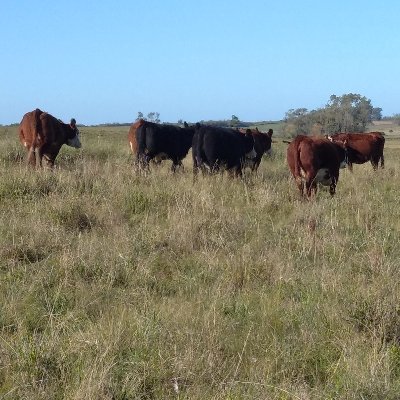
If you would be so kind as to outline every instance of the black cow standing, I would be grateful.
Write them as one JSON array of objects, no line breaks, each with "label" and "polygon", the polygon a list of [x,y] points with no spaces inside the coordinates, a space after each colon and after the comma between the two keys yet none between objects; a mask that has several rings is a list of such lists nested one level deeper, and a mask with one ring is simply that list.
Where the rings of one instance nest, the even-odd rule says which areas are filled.
[{"label": "black cow standing", "polygon": [[253,159],[256,155],[254,148],[254,139],[250,130],[247,130],[245,134],[233,129],[204,126],[197,124],[193,140],[192,151],[194,172],[196,175],[199,168],[204,172],[207,168],[211,172],[218,172],[222,166],[230,172],[240,176],[242,175],[242,171],[246,158]]},{"label": "black cow standing", "polygon": [[194,127],[189,127],[185,122],[185,127],[183,128],[172,125],[160,124],[145,121],[142,125],[138,127],[136,131],[137,149],[137,158],[139,165],[146,168],[151,160],[160,161],[166,159],[172,160],[172,165],[171,169],[174,173],[177,166],[182,166],[182,161],[188,153],[191,146],[194,132]]}]

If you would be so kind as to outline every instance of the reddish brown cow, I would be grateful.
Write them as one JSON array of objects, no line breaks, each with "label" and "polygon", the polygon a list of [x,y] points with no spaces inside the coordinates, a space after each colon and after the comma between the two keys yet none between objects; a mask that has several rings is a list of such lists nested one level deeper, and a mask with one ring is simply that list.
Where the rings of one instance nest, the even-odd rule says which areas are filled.
[{"label": "reddish brown cow", "polygon": [[30,165],[38,167],[44,166],[47,167],[53,167],[55,159],[64,143],[72,147],[78,148],[82,147],[79,138],[79,132],[77,128],[75,119],[71,119],[70,124],[65,124],[51,115],[38,109],[25,114],[19,126],[19,136],[21,144],[28,150],[27,161]]},{"label": "reddish brown cow", "polygon": [[380,161],[382,169],[384,166],[384,157],[383,153],[385,142],[384,136],[379,132],[371,132],[369,133],[340,133],[327,137],[334,142],[342,142],[347,141],[348,155],[348,165],[351,172],[352,170],[352,164],[362,164],[370,160],[374,170],[376,170]]},{"label": "reddish brown cow", "polygon": [[317,188],[317,183],[330,187],[330,194],[334,196],[339,176],[339,169],[345,166],[347,158],[345,144],[334,143],[325,138],[319,137],[311,137],[300,135],[295,138],[289,145],[287,151],[287,161],[290,169],[302,196],[306,195],[310,198]]},{"label": "reddish brown cow", "polygon": [[137,156],[138,149],[138,145],[137,141],[136,132],[139,127],[145,123],[144,119],[140,119],[133,123],[130,127],[128,135],[128,139],[130,148],[134,156]]},{"label": "reddish brown cow", "polygon": [[[270,152],[271,148],[273,130],[269,128],[268,132],[263,132],[258,130],[258,128],[250,129],[250,130],[254,139],[254,148],[256,155],[253,159],[246,159],[245,166],[250,167],[252,171],[257,171],[261,161],[263,154]],[[245,134],[249,130],[239,129],[241,133]]]}]

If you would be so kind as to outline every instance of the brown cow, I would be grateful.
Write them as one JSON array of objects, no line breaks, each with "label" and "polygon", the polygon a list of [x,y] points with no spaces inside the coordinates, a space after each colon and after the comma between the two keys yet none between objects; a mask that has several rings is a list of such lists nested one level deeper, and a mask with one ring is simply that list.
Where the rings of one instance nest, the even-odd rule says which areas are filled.
[{"label": "brown cow", "polygon": [[139,127],[145,123],[144,119],[139,119],[131,125],[129,130],[128,137],[129,145],[132,152],[136,157],[138,150],[138,145],[136,136],[136,132]]},{"label": "brown cow", "polygon": [[63,144],[77,148],[81,148],[81,143],[79,137],[79,132],[77,128],[75,119],[71,119],[70,124],[65,124],[51,115],[38,109],[25,114],[19,126],[19,136],[21,144],[28,150],[27,161],[30,165],[38,167],[44,166],[47,167],[53,167],[55,159],[59,152]]},{"label": "brown cow", "polygon": [[[272,140],[273,130],[269,128],[268,132],[263,132],[258,130],[258,128],[250,129],[250,130],[254,139],[254,148],[256,155],[253,159],[246,159],[245,164],[246,167],[250,167],[252,171],[257,171],[264,153],[270,153]],[[241,133],[245,134],[249,130],[239,129]]]},{"label": "brown cow", "polygon": [[302,196],[306,195],[310,198],[317,188],[317,183],[330,187],[330,194],[334,196],[339,176],[339,169],[345,167],[347,158],[346,143],[334,143],[323,137],[311,137],[299,135],[289,145],[287,151],[287,161],[290,169]]},{"label": "brown cow", "polygon": [[339,133],[329,136],[328,139],[334,142],[342,142],[347,141],[348,155],[348,165],[351,172],[352,170],[352,164],[362,164],[370,160],[374,170],[378,169],[379,160],[381,164],[381,168],[384,168],[384,157],[383,153],[385,142],[384,136],[379,132],[371,132],[369,133]]}]

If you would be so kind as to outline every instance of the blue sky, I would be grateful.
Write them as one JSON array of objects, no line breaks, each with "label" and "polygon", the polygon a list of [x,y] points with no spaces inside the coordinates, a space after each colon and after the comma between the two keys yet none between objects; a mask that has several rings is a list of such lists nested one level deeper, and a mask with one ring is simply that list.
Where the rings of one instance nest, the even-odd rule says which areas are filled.
[{"label": "blue sky", "polygon": [[325,106],[331,94],[357,93],[371,99],[373,107],[381,107],[386,117],[400,112],[399,98],[400,90],[400,32],[398,28],[400,1],[369,2],[356,0],[317,1],[205,0],[200,1],[180,0],[97,1],[87,0],[52,1],[0,0],[0,124],[19,122],[24,113],[38,107],[65,121],[74,116],[80,124],[134,121],[138,113],[159,112],[162,121],[175,122],[180,119],[192,122],[211,119],[230,119],[233,113],[243,121],[281,120],[289,109],[304,107],[310,110]]}]

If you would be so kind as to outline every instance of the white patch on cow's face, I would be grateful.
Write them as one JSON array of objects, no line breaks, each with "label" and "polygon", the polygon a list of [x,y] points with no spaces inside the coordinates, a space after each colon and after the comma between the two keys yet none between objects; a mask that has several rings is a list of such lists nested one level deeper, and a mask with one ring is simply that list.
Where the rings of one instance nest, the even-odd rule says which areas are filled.
[{"label": "white patch on cow's face", "polygon": [[330,174],[328,169],[326,168],[322,168],[320,169],[319,169],[315,177],[315,181],[319,182],[320,183],[325,186],[329,186],[331,183],[332,182]]},{"label": "white patch on cow's face", "polygon": [[67,145],[76,148],[80,148],[81,146],[81,144],[78,133],[77,135],[72,138],[67,140]]},{"label": "white patch on cow's face", "polygon": [[132,142],[128,143],[130,144],[131,151],[133,152],[133,146]]}]

